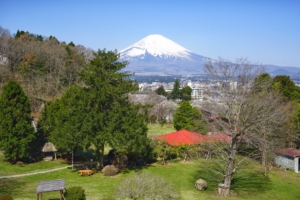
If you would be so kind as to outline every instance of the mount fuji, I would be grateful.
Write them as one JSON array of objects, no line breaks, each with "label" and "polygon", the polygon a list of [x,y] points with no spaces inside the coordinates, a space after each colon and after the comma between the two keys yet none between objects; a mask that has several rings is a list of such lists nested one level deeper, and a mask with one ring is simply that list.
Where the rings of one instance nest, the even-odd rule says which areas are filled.
[{"label": "mount fuji", "polygon": [[[154,35],[150,35],[128,47],[119,52],[121,61],[129,61],[129,65],[126,66],[125,71],[133,72],[137,75],[196,75],[205,74],[204,68],[204,64],[209,61],[213,61],[213,59],[196,54],[190,51],[170,40],[166,38],[161,35],[156,34]],[[296,76],[300,76],[300,68],[296,67],[283,67],[272,65],[264,65],[266,71],[272,76],[281,75]]]},{"label": "mount fuji", "polygon": [[190,51],[170,40],[160,35],[154,34],[156,35],[150,35],[146,37],[132,45],[120,51],[120,60],[129,61],[129,65],[124,69],[127,71],[133,72],[137,75],[175,75],[204,74],[204,64],[210,59],[206,57],[196,54]]}]

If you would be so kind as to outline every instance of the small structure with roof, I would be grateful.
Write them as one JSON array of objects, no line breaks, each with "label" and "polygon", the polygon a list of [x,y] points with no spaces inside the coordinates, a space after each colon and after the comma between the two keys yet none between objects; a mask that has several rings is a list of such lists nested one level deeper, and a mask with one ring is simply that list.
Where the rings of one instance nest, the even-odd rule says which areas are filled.
[{"label": "small structure with roof", "polygon": [[36,195],[37,193],[36,199],[39,200],[41,199],[42,200],[42,193],[47,192],[59,191],[60,193],[60,200],[61,200],[65,197],[63,197],[63,192],[65,189],[65,179],[57,179],[59,180],[43,181],[39,182],[37,187],[36,190]]},{"label": "small structure with roof", "polygon": [[290,148],[286,148],[284,149],[280,149],[276,151],[275,164],[280,167],[282,167],[286,169],[291,169],[298,173],[300,172],[300,150],[298,149]]},{"label": "small structure with roof", "polygon": [[163,141],[172,146],[176,146],[188,144],[191,145],[202,144],[206,142],[230,142],[230,138],[224,133],[220,133],[209,135],[203,135],[199,133],[191,132],[187,130],[180,130],[175,132],[174,132],[158,136],[156,136],[156,139]]},{"label": "small structure with roof", "polygon": [[42,150],[42,151],[44,155],[44,160],[46,161],[53,160],[53,157],[55,161],[57,158],[56,154],[57,150],[53,143],[49,142],[48,142],[46,143],[45,144]]}]

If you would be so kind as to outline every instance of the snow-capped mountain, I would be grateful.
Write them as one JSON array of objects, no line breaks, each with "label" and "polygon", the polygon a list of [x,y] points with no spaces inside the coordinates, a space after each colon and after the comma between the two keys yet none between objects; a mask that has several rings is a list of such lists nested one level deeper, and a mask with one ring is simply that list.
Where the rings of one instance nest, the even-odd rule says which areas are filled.
[{"label": "snow-capped mountain", "polygon": [[[211,59],[194,53],[170,40],[160,35],[154,34],[156,35],[150,35],[146,37],[132,45],[120,51],[120,60],[129,61],[129,65],[125,69],[125,71],[129,71],[138,75],[197,75],[205,73],[204,68],[204,64],[213,59]],[[296,67],[283,67],[272,65],[264,65],[266,69],[266,72],[273,76],[279,75],[300,76],[300,68]]]},{"label": "snow-capped mountain", "polygon": [[126,71],[135,72],[136,75],[171,75],[202,74],[204,73],[203,69],[203,65],[209,58],[204,57],[196,54],[190,51],[170,40],[166,38],[161,35],[150,35],[144,38],[136,43],[121,51],[120,52],[120,60],[125,60],[129,61],[129,65],[125,69]]}]

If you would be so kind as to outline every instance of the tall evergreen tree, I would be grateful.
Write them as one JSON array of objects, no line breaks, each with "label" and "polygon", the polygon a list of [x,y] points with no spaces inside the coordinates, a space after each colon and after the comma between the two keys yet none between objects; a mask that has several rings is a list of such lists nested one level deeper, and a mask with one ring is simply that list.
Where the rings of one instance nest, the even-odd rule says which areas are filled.
[{"label": "tall evergreen tree", "polygon": [[171,97],[173,100],[177,99],[181,99],[181,98],[180,83],[178,79],[176,79],[174,85],[173,89],[171,93]]},{"label": "tall evergreen tree", "polygon": [[290,78],[291,77],[283,75],[279,75],[275,77],[274,77],[272,86],[274,90],[275,90],[282,94],[286,99],[287,100],[291,101],[295,101],[300,102],[300,96],[299,89],[295,84]]},{"label": "tall evergreen tree", "polygon": [[185,86],[187,87],[182,88],[181,92],[182,100],[186,100],[187,101],[191,100],[192,87],[191,89],[189,86]]},{"label": "tall evergreen tree", "polygon": [[42,114],[41,123],[46,131],[49,135],[49,140],[54,143],[55,146],[60,149],[64,149],[72,152],[72,164],[73,162],[73,156],[75,151],[80,148],[83,148],[85,136],[82,133],[83,122],[85,117],[85,96],[83,89],[77,85],[73,85],[61,98],[51,103],[45,108]]},{"label": "tall evergreen tree", "polygon": [[[116,141],[116,137],[120,134],[125,136],[126,134],[133,134],[128,131],[124,132],[125,129],[119,130],[119,133],[114,135],[116,128],[115,124],[111,124],[112,116],[119,115],[120,120],[118,123],[118,127],[123,127],[127,124],[126,120],[122,120],[123,116],[116,107],[125,107],[124,102],[127,102],[129,93],[138,90],[138,84],[130,79],[130,73],[124,72],[119,72],[129,63],[119,61],[119,54],[115,51],[107,51],[104,49],[94,53],[94,59],[91,60],[89,64],[84,67],[80,74],[82,80],[87,87],[85,88],[88,101],[86,105],[86,116],[84,122],[84,133],[88,136],[89,140],[96,148],[98,167],[103,167],[103,161],[104,145],[108,143],[109,144],[116,145],[111,142]],[[128,140],[133,136],[127,135]],[[136,122],[140,124],[140,121]],[[137,131],[132,132],[136,133]]]},{"label": "tall evergreen tree", "polygon": [[195,108],[192,107],[189,101],[185,101],[181,102],[177,111],[174,116],[174,128],[177,130],[187,129],[188,130],[198,132],[206,132],[207,126],[207,124],[201,113],[198,109],[194,107]]},{"label": "tall evergreen tree", "polygon": [[158,89],[155,90],[155,92],[159,95],[167,96],[167,92],[165,91],[164,86],[161,85]]},{"label": "tall evergreen tree", "polygon": [[34,130],[31,124],[32,120],[30,102],[28,98],[21,87],[17,82],[10,80],[4,85],[2,93],[0,97],[0,147],[4,152],[6,158],[11,161],[15,162],[20,159],[29,157],[30,147],[30,143],[34,140],[35,136]]}]

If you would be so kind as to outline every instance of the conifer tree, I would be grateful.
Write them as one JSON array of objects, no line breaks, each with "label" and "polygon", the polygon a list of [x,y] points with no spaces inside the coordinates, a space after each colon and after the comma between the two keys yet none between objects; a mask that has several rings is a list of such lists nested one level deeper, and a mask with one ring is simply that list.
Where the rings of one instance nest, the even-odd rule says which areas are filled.
[{"label": "conifer tree", "polygon": [[0,97],[0,147],[4,152],[5,156],[9,161],[14,162],[18,161],[20,159],[28,157],[31,148],[29,144],[34,140],[35,136],[34,130],[31,124],[32,120],[30,102],[28,98],[21,87],[16,81],[10,80],[4,85],[2,93]]},{"label": "conifer tree", "polygon": [[[86,96],[88,100],[86,106],[86,115],[83,126],[83,134],[85,134],[96,149],[96,152],[98,167],[103,168],[103,162],[104,144],[110,144],[113,146],[117,146],[118,141],[122,141],[122,137],[127,138],[126,142],[118,143],[123,145],[137,138],[137,133],[142,133],[142,136],[145,136],[145,130],[138,131],[140,130],[138,128],[132,129],[134,127],[139,127],[143,129],[142,119],[140,120],[129,122],[126,117],[134,115],[135,117],[139,115],[133,113],[138,111],[130,110],[130,112],[126,114],[125,112],[128,106],[127,102],[129,92],[138,90],[138,84],[134,81],[130,80],[130,73],[120,71],[129,63],[119,61],[119,54],[115,51],[107,51],[104,49],[94,53],[94,59],[90,61],[90,63],[84,67],[80,74],[82,80],[87,87],[85,88]],[[133,116],[131,120],[135,120]],[[125,109],[123,112],[121,108]]]},{"label": "conifer tree", "polygon": [[176,79],[174,85],[173,89],[171,93],[171,97],[173,100],[177,99],[181,99],[181,98],[180,83],[178,79]]},{"label": "conifer tree", "polygon": [[193,108],[191,105],[189,101],[184,101],[182,102],[181,102],[177,111],[174,116],[174,128],[177,130],[181,130],[186,129],[191,131],[200,132],[202,133],[206,132],[207,126],[207,124],[205,120],[202,116],[201,112],[195,107]]}]

